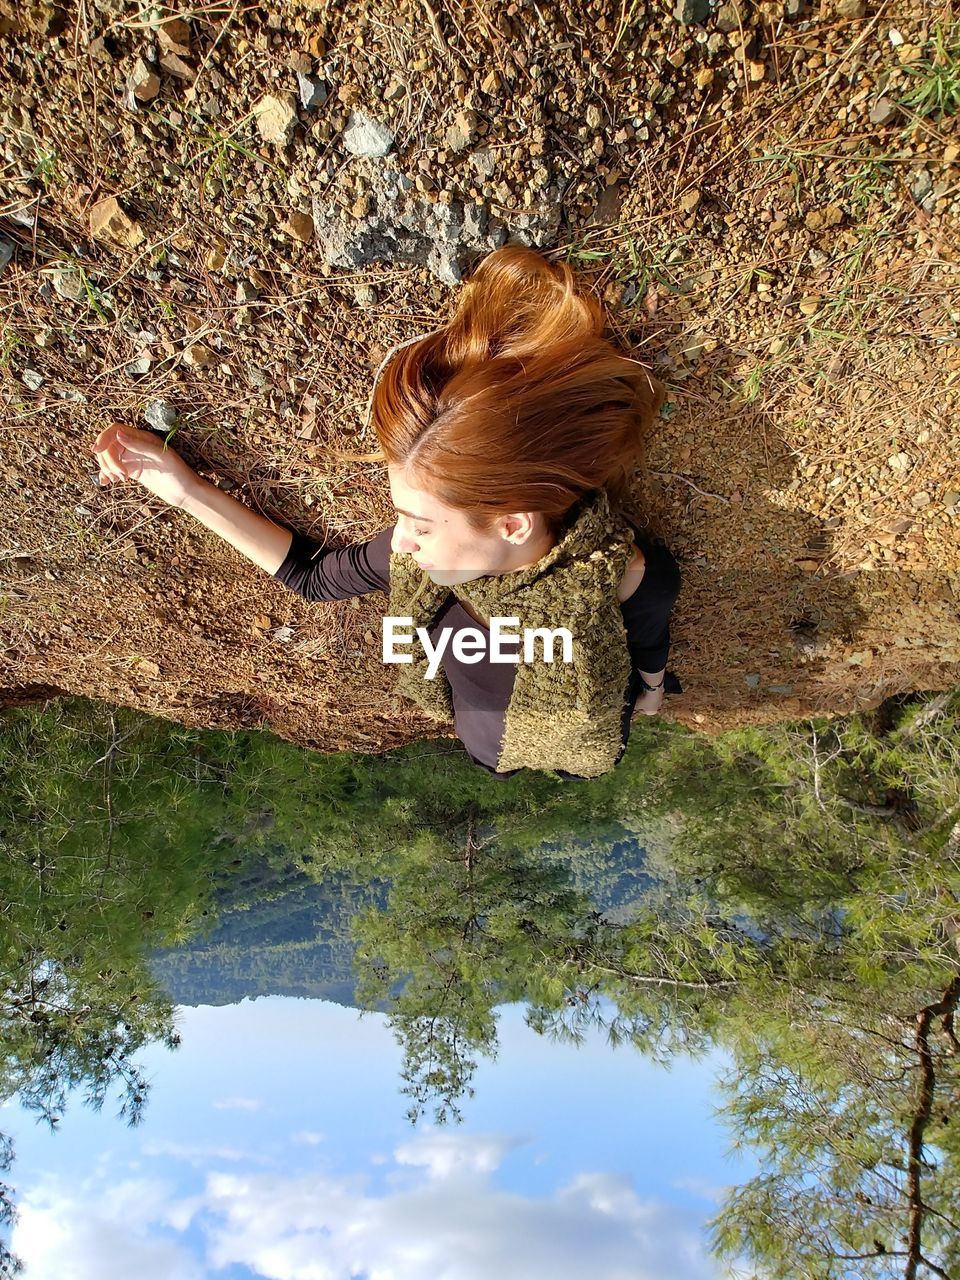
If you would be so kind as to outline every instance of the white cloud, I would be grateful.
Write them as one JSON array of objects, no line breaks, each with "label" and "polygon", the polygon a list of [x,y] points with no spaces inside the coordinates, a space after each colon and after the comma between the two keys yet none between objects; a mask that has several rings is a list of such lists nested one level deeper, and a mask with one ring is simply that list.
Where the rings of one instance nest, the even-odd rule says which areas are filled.
[{"label": "white cloud", "polygon": [[488,1174],[495,1171],[509,1152],[520,1144],[520,1140],[489,1135],[470,1135],[461,1133],[428,1131],[395,1149],[395,1158],[398,1164],[425,1167],[431,1178],[446,1178],[454,1174],[470,1172]]},{"label": "white cloud", "polygon": [[[75,1190],[41,1188],[25,1193],[12,1245],[28,1264],[31,1280],[209,1280],[221,1269],[238,1265],[267,1280],[414,1280],[525,1280],[541,1276],[567,1280],[717,1280],[729,1274],[707,1255],[700,1213],[640,1198],[627,1178],[603,1173],[584,1173],[548,1195],[530,1195],[500,1188],[492,1176],[522,1138],[429,1131],[400,1145],[387,1163],[387,1177],[375,1187],[367,1176],[339,1176],[326,1172],[287,1173],[240,1168],[207,1173],[204,1186],[188,1198],[160,1179],[130,1178],[111,1185],[94,1179]],[[205,1252],[204,1264],[189,1255],[175,1234],[189,1231],[194,1248]]]},{"label": "white cloud", "polygon": [[692,1194],[710,1202],[719,1205],[723,1202],[731,1190],[731,1186],[723,1186],[709,1182],[693,1175],[675,1179],[670,1183],[675,1189],[688,1191]]},{"label": "white cloud", "polygon": [[255,1163],[271,1163],[267,1159],[239,1148],[214,1144],[185,1144],[163,1139],[158,1139],[143,1143],[142,1151],[145,1156],[169,1156],[183,1161],[199,1168],[207,1168],[212,1160],[220,1160],[232,1162],[249,1161]]},{"label": "white cloud", "polygon": [[249,1112],[255,1112],[262,1109],[263,1104],[260,1100],[239,1096],[215,1101],[212,1105],[215,1110],[237,1110]]},{"label": "white cloud", "polygon": [[316,1146],[326,1141],[326,1136],[321,1133],[312,1131],[302,1130],[293,1134],[291,1140],[294,1144],[310,1146]]},{"label": "white cloud", "polygon": [[723,1273],[704,1248],[699,1216],[671,1206],[640,1200],[627,1180],[605,1174],[582,1175],[550,1197],[539,1199],[502,1191],[472,1169],[443,1176],[432,1165],[422,1185],[373,1197],[354,1181],[312,1174],[299,1176],[216,1174],[207,1179],[204,1221],[209,1224],[209,1260],[216,1269],[241,1263],[269,1280],[349,1280],[360,1272],[375,1280],[520,1280],[547,1275],[556,1280],[718,1280]]},{"label": "white cloud", "polygon": [[18,1219],[11,1234],[11,1250],[25,1261],[30,1280],[131,1280],[202,1280],[204,1269],[177,1241],[157,1233],[157,1223],[177,1228],[176,1207],[170,1186],[155,1181],[132,1179],[92,1194],[87,1187],[75,1193],[54,1180],[21,1193]]}]

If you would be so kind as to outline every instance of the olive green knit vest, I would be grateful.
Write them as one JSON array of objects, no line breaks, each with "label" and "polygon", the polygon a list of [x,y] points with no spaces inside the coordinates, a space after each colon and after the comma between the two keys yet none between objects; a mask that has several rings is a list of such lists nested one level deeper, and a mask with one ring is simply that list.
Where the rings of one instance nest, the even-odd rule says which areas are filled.
[{"label": "olive green knit vest", "polygon": [[[631,664],[617,591],[634,551],[633,530],[622,514],[612,511],[607,491],[601,488],[585,495],[570,512],[565,533],[535,565],[458,584],[454,592],[485,617],[518,617],[521,638],[524,628],[567,628],[572,638],[573,662],[563,663],[559,637],[554,644],[554,662],[544,661],[542,640],[535,643],[535,661],[524,663],[522,639],[497,767],[500,772],[519,767],[565,771],[586,777],[598,776],[613,768],[622,750],[621,723]],[[441,666],[432,680],[425,677],[428,661],[414,628],[429,628],[452,588],[435,584],[408,553],[390,553],[389,615],[413,618],[412,663],[400,665],[396,688],[437,720],[453,720],[451,686]]]}]

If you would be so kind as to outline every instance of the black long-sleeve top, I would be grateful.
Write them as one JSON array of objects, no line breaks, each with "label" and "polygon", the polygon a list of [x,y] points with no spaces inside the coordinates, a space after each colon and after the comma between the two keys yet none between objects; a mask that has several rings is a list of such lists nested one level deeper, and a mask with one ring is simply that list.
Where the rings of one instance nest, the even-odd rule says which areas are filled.
[{"label": "black long-sleeve top", "polygon": [[[440,662],[450,684],[455,716],[455,730],[473,761],[498,777],[506,777],[518,771],[496,771],[507,709],[512,693],[517,667],[512,663],[492,663],[486,650],[478,663],[459,662],[453,651],[453,635],[467,627],[480,627],[451,592],[428,630],[432,644],[437,645],[439,632],[445,627],[453,630]],[[340,548],[329,548],[295,530],[287,556],[272,576],[309,602],[349,598],[379,590],[389,594],[389,557],[395,526],[389,526],[370,540]],[[639,586],[620,606],[631,663],[631,675],[625,694],[622,736],[624,747],[628,740],[633,709],[641,688],[639,672],[655,673],[666,667],[670,641],[669,616],[680,587],[680,572],[676,560],[666,547],[645,540],[637,529],[635,541],[645,556],[645,569]]]}]

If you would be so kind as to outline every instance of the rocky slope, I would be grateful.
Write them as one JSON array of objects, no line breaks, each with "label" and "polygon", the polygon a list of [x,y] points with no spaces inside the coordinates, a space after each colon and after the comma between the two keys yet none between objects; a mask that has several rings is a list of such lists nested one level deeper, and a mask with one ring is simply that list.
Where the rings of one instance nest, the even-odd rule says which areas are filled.
[{"label": "rocky slope", "polygon": [[0,208],[1,687],[7,700],[61,690],[130,705],[196,725],[264,728],[318,749],[381,750],[437,730],[416,708],[392,695],[393,670],[380,664],[380,598],[307,606],[186,514],[165,509],[135,484],[99,489],[88,444],[114,418],[160,427],[195,469],[273,519],[338,544],[369,538],[394,519],[383,467],[357,459],[377,446],[365,418],[373,371],[392,344],[442,324],[471,265],[507,238],[565,255],[608,305],[612,338],[655,368],[670,390],[633,511],[670,542],[685,567],[671,662],[686,688],[664,714],[708,729],[871,705],[893,692],[960,684],[960,446],[956,429],[960,347],[958,131],[960,40],[946,5],[780,0],[617,4],[460,3],[201,5],[180,11],[107,0],[22,6],[0,0],[2,201]]}]

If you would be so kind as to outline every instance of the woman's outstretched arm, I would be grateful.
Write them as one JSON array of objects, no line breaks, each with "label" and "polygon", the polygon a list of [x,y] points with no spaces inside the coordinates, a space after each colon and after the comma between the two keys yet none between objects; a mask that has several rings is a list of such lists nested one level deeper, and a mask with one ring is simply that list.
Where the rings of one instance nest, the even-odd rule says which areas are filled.
[{"label": "woman's outstretched arm", "polygon": [[293,539],[292,531],[251,510],[225,492],[195,474],[187,486],[181,507],[267,572],[273,575],[285,560]]}]

